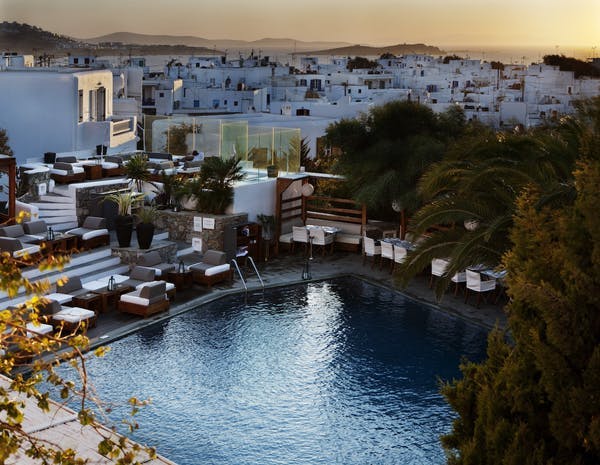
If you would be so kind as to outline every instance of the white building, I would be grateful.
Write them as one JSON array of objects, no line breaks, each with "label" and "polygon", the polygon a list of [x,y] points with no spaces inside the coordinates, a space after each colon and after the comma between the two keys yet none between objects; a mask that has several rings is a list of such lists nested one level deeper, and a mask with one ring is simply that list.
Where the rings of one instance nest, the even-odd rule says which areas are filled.
[{"label": "white building", "polygon": [[113,73],[109,70],[86,70],[35,68],[24,70],[0,70],[0,127],[7,130],[10,145],[18,161],[22,163],[29,158],[38,158],[46,152],[80,152],[85,155],[95,153],[97,145],[105,145],[112,152],[135,149],[137,141],[136,132],[136,117],[118,118],[113,116]]}]

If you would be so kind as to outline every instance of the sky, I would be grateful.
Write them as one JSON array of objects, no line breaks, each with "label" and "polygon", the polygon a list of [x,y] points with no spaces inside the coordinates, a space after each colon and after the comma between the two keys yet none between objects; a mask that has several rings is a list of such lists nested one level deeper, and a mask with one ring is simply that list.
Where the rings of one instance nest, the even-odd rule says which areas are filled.
[{"label": "sky", "polygon": [[121,31],[151,34],[192,35],[209,39],[233,39],[254,40],[267,37],[314,41],[341,41],[355,44],[386,45],[417,42],[440,46],[467,45],[471,47],[500,46],[520,47],[545,46],[557,49],[575,47],[585,48],[600,56],[600,30],[600,0],[228,0],[0,0],[0,19],[8,21],[24,22],[44,29],[78,38],[88,38]]}]

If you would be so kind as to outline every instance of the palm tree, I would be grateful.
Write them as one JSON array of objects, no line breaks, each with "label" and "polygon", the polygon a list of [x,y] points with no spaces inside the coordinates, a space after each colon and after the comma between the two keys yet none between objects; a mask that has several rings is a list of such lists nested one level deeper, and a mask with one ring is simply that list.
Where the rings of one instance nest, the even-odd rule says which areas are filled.
[{"label": "palm tree", "polygon": [[234,197],[233,184],[238,181],[242,180],[245,176],[239,163],[239,159],[234,157],[223,159],[219,157],[208,157],[205,160],[199,177],[192,181],[188,182],[189,194],[196,198],[198,211],[217,214],[223,214],[232,202]]},{"label": "palm tree", "polygon": [[452,149],[444,160],[432,166],[419,182],[419,192],[427,203],[414,215],[412,227],[416,236],[425,237],[400,270],[400,281],[405,284],[409,279],[428,265],[433,258],[449,257],[450,263],[445,278],[439,281],[436,290],[440,295],[448,284],[449,277],[473,264],[498,265],[503,255],[511,246],[509,233],[512,228],[517,196],[526,188],[541,193],[540,202],[557,202],[571,193],[574,155],[556,131],[547,129],[523,135],[489,133],[464,139]]}]

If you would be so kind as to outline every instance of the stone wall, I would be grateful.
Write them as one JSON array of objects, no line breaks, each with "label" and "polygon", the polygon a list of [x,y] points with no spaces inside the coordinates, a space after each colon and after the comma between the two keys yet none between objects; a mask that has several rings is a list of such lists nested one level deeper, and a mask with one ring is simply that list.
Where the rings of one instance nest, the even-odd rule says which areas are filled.
[{"label": "stone wall", "polygon": [[177,263],[177,245],[175,242],[165,241],[158,241],[153,243],[149,249],[140,249],[137,247],[129,247],[125,248],[117,247],[112,247],[112,255],[120,257],[122,263],[129,264],[131,268],[137,264],[140,256],[151,251],[155,251],[159,253],[164,263]]},{"label": "stone wall", "polygon": [[24,195],[26,190],[28,195],[23,201],[35,202],[39,200],[39,190],[38,186],[41,184],[46,184],[46,192],[50,191],[50,170],[38,171],[19,167],[19,175],[21,179],[22,187],[21,195]]},{"label": "stone wall", "polygon": [[124,180],[121,182],[117,182],[109,184],[78,188],[76,196],[76,214],[80,225],[86,217],[91,215],[105,217],[104,212],[105,208],[111,208],[105,206],[102,201],[105,193],[108,192],[123,189],[128,189],[129,185],[128,181]]},{"label": "stone wall", "polygon": [[[169,240],[186,242],[192,246],[194,237],[202,239],[202,252],[211,249],[223,251],[226,246],[226,236],[231,237],[227,233],[232,231],[235,227],[248,221],[248,213],[241,213],[226,215],[215,215],[189,211],[175,212],[168,210],[159,210],[157,219],[155,221],[156,229],[169,231]],[[215,220],[215,225],[214,229],[204,229],[201,231],[194,231],[194,217],[203,218],[211,218]]]}]

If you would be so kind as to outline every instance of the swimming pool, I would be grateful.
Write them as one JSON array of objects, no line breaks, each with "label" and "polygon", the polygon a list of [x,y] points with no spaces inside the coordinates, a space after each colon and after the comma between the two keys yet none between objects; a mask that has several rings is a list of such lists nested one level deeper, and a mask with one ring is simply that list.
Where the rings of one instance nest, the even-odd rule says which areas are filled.
[{"label": "swimming pool", "polygon": [[[161,454],[181,465],[224,464],[442,464],[445,460],[438,436],[449,430],[453,414],[438,392],[438,378],[450,379],[459,375],[458,364],[462,355],[478,361],[484,356],[486,331],[399,295],[354,279],[343,279],[282,289],[251,297],[247,306],[240,295],[224,298],[113,343],[106,358],[90,360],[88,368],[100,398],[122,404],[131,395],[153,400],[138,416],[140,428],[133,438],[156,447]],[[116,406],[111,414],[116,420],[126,415],[127,408]]]}]

